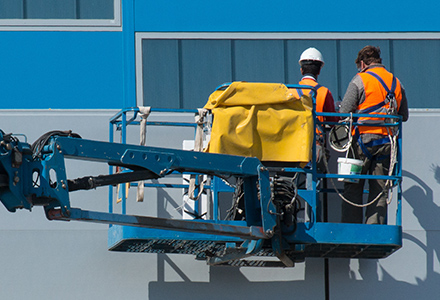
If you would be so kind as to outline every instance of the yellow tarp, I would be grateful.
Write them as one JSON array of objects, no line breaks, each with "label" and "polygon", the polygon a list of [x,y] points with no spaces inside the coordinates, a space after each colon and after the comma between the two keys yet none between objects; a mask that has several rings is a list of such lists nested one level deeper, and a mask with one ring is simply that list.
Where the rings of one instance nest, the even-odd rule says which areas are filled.
[{"label": "yellow tarp", "polygon": [[212,130],[207,152],[256,157],[263,161],[304,162],[310,162],[313,137],[313,120],[310,103],[312,103],[310,97],[304,96],[299,99],[294,97],[294,93],[283,84],[263,83],[232,82],[226,90],[217,90],[210,96],[205,108],[211,110],[214,117]]}]

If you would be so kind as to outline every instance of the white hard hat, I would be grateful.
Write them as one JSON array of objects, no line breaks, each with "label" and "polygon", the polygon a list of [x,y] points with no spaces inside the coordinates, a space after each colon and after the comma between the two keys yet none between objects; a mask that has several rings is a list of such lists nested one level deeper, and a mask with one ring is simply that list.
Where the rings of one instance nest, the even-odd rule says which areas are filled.
[{"label": "white hard hat", "polygon": [[324,60],[322,55],[320,51],[313,47],[311,47],[307,49],[301,54],[299,61],[300,66],[301,65],[301,61],[311,60],[312,61],[318,61],[322,63],[322,67],[324,64]]}]

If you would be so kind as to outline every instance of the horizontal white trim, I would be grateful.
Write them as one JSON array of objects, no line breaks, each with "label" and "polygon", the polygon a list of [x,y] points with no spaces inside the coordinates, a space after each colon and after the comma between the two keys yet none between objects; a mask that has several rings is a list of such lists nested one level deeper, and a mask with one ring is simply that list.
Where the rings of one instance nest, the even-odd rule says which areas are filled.
[{"label": "horizontal white trim", "polygon": [[327,39],[331,40],[336,39],[340,39],[344,40],[348,39],[352,40],[363,39],[440,39],[440,32],[367,32],[284,32],[138,32],[139,38],[156,39]]},{"label": "horizontal white trim", "polygon": [[0,32],[3,31],[67,31],[76,31],[80,32],[87,31],[102,31],[102,32],[106,31],[110,32],[111,31],[122,31],[122,26],[95,26],[97,27],[89,26],[83,26],[85,27],[77,26],[0,26]]},{"label": "horizontal white trim", "polygon": [[409,113],[410,119],[411,121],[411,117],[421,116],[432,117],[436,117],[440,116],[440,109],[435,108],[428,108],[424,109],[418,108],[411,108],[413,109],[409,109]]},{"label": "horizontal white trim", "polygon": [[409,111],[412,112],[416,113],[416,112],[433,113],[440,113],[440,108],[410,108]]}]

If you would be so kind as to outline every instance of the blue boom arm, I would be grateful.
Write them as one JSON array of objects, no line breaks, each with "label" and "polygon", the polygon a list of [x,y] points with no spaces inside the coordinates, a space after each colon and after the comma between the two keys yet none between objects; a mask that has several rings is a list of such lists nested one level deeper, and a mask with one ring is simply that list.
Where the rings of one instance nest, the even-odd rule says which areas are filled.
[{"label": "blue boom arm", "polygon": [[[246,239],[266,239],[272,237],[276,223],[275,214],[276,209],[270,201],[270,191],[268,171],[263,167],[258,159],[246,157],[149,147],[94,141],[77,138],[56,136],[52,137],[42,150],[40,157],[34,157],[31,146],[1,132],[0,137],[0,176],[1,180],[0,199],[11,213],[23,208],[29,210],[36,205],[44,206],[48,218],[52,220],[75,220],[161,229],[167,229],[238,237]],[[87,211],[71,207],[69,192],[81,189],[89,189],[107,185],[163,177],[174,171],[181,172],[193,172],[224,176],[236,176],[241,177],[250,184],[245,184],[245,198],[258,194],[259,203],[254,203],[258,207],[265,207],[258,216],[249,216],[248,220],[254,220],[243,226],[230,225],[217,222],[174,220],[142,216],[134,216],[111,213]],[[123,166],[132,170],[131,172],[118,174],[91,176],[72,180],[66,179],[65,158],[102,162],[117,166]],[[254,198],[244,200],[248,202],[256,202]]]}]

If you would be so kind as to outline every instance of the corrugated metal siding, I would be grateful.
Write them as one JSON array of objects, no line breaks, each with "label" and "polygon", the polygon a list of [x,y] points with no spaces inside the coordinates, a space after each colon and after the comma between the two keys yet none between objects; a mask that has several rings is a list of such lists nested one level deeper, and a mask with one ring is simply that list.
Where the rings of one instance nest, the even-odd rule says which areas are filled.
[{"label": "corrugated metal siding", "polygon": [[381,47],[383,64],[398,77],[405,86],[410,108],[440,108],[440,103],[435,86],[426,84],[440,75],[440,59],[438,55],[440,51],[440,41],[436,40],[288,40],[276,39],[272,40],[242,39],[219,40],[213,39],[144,39],[142,44],[143,78],[143,103],[154,107],[193,108],[203,106],[210,93],[220,84],[236,80],[247,81],[297,83],[300,79],[298,59],[302,51],[311,46],[317,47],[323,54],[326,62],[319,78],[320,83],[331,89],[335,99],[342,98],[350,81],[357,71],[354,61],[360,49],[369,44]]},{"label": "corrugated metal siding", "polygon": [[114,19],[114,0],[0,0],[0,19]]}]

